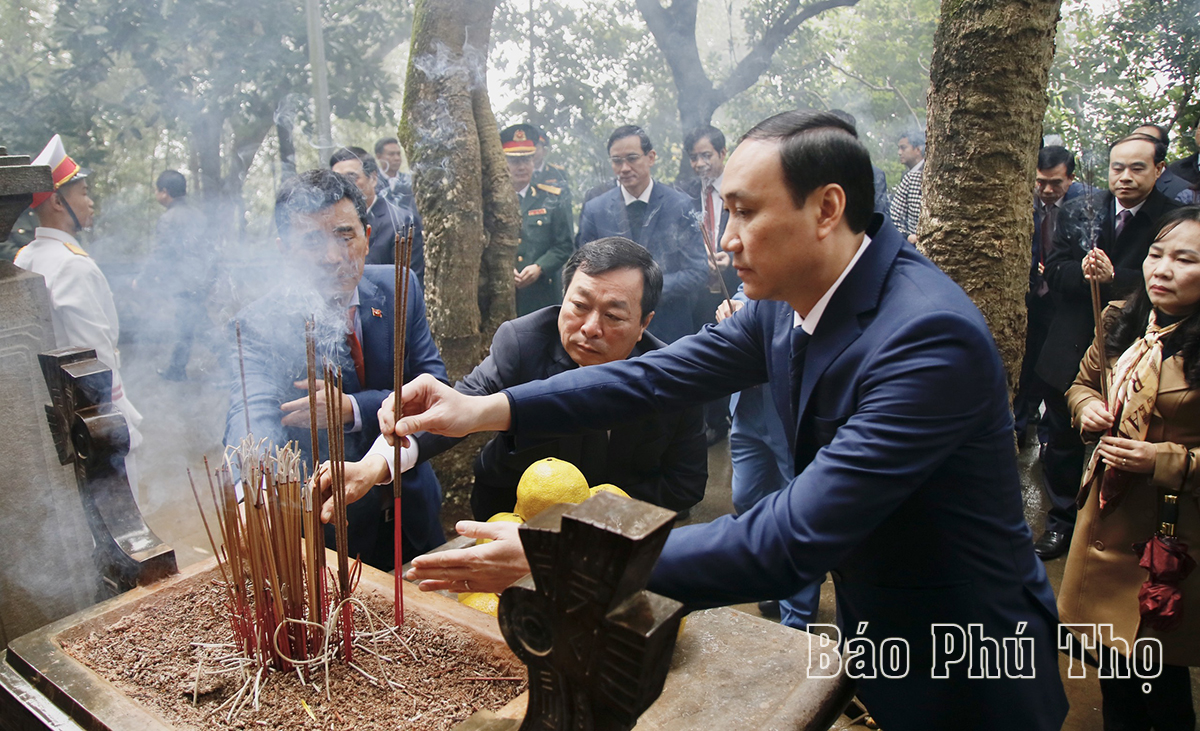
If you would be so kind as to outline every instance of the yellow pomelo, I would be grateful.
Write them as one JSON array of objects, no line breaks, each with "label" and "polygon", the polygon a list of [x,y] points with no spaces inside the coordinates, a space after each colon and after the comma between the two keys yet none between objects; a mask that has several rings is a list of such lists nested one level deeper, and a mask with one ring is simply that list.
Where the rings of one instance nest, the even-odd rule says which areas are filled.
[{"label": "yellow pomelo", "polygon": [[477,592],[459,594],[458,601],[463,604],[477,610],[488,614],[492,616],[497,616],[498,610],[498,602],[499,598],[497,594]]},{"label": "yellow pomelo", "polygon": [[591,488],[590,491],[591,495],[593,496],[600,492],[607,492],[615,494],[622,497],[631,499],[631,496],[621,489],[609,483],[605,483]]},{"label": "yellow pomelo", "polygon": [[591,496],[586,478],[572,463],[553,458],[547,458],[534,463],[524,472],[517,488],[517,499],[515,510],[526,522],[551,505],[559,503],[579,504]]},{"label": "yellow pomelo", "polygon": [[[497,522],[502,522],[523,523],[524,521],[519,514],[509,512],[498,513],[487,520],[488,523]],[[493,539],[482,538],[478,538],[475,545],[482,545],[491,542]]]}]

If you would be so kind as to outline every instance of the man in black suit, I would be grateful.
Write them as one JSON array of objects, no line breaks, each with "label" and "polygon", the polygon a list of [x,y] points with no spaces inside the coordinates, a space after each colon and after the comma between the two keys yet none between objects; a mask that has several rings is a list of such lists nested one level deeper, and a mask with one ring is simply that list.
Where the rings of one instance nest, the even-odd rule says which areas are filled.
[{"label": "man in black suit", "polygon": [[396,263],[395,238],[397,233],[404,237],[410,222],[414,228],[411,269],[423,287],[424,267],[422,222],[414,209],[399,208],[379,193],[379,169],[375,159],[359,146],[339,149],[331,156],[330,167],[332,171],[348,177],[363,194],[367,204],[367,222],[370,227],[370,249],[367,256],[366,264],[392,265]]},{"label": "man in black suit", "polygon": [[[662,272],[646,250],[627,238],[611,237],[588,243],[574,253],[562,271],[567,284],[563,304],[548,307],[500,325],[486,359],[453,388],[467,395],[486,395],[579,368],[635,357],[662,347],[663,343],[647,331],[662,288]],[[554,437],[501,433],[485,445],[475,462],[475,485],[471,496],[472,512],[479,521],[514,509],[517,485],[527,466],[550,456],[570,462],[581,470],[591,486],[610,482],[636,498],[678,511],[686,510],[702,499],[707,479],[707,461],[701,407],[695,406],[680,411],[648,414],[626,422],[618,428]],[[346,465],[350,499],[377,482],[391,481],[393,448],[380,438],[362,462]],[[458,444],[461,439],[419,433],[401,457],[404,471]],[[383,410],[391,409],[391,401],[384,402]]]},{"label": "man in black suit", "polygon": [[[1168,170],[1186,181],[1194,187],[1200,184],[1200,153],[1194,153],[1169,164]],[[1197,120],[1193,133],[1196,146],[1200,150],[1200,120]]]},{"label": "man in black suit", "polygon": [[[1156,182],[1156,188],[1168,198],[1178,201],[1191,189],[1192,185],[1190,181],[1175,174],[1173,170],[1164,165],[1163,169]],[[1166,127],[1157,124],[1147,123],[1136,128],[1132,134],[1144,134],[1155,138],[1162,143],[1162,147],[1157,149],[1155,164],[1164,164],[1170,141],[1169,133]]]},{"label": "man in black suit", "polygon": [[1035,181],[1034,222],[1028,290],[1026,294],[1027,316],[1027,330],[1024,355],[1016,394],[1013,403],[1015,430],[1019,443],[1023,444],[1028,424],[1037,414],[1048,386],[1037,376],[1034,370],[1054,314],[1053,299],[1043,274],[1046,261],[1052,250],[1058,219],[1065,204],[1083,194],[1086,187],[1075,180],[1075,156],[1062,146],[1047,146],[1039,151]]},{"label": "man in black suit", "polygon": [[664,280],[662,297],[651,328],[653,334],[667,343],[694,332],[692,307],[700,291],[706,288],[708,266],[692,202],[686,195],[664,184],[656,184],[650,174],[657,157],[649,137],[640,127],[629,125],[614,130],[608,141],[608,151],[618,186],[585,203],[581,214],[576,246],[605,237],[618,236],[629,238],[645,247],[662,269]]},{"label": "man in black suit", "polygon": [[[720,130],[712,126],[704,126],[691,131],[685,136],[684,147],[696,177],[683,190],[691,197],[707,242],[713,248],[713,258],[708,260],[708,289],[699,293],[693,308],[693,328],[697,331],[706,324],[716,324],[715,312],[725,296],[735,294],[740,283],[728,254],[719,248],[729,216],[720,194],[720,189],[727,152],[725,136]],[[726,397],[709,402],[705,407],[706,439],[710,446],[725,438],[730,429],[730,399]]]},{"label": "man in black suit", "polygon": [[1143,283],[1141,266],[1150,245],[1157,220],[1167,211],[1178,206],[1154,186],[1163,169],[1164,145],[1155,137],[1135,133],[1115,143],[1110,149],[1108,175],[1109,191],[1083,196],[1063,207],[1052,250],[1044,265],[1044,277],[1054,297],[1055,313],[1035,371],[1050,387],[1044,395],[1050,437],[1042,456],[1045,487],[1052,506],[1046,518],[1045,531],[1034,547],[1043,560],[1059,557],[1067,551],[1075,520],[1075,501],[1083,471],[1084,449],[1079,436],[1071,424],[1065,394],[1077,374],[1082,356],[1093,340],[1095,328],[1089,286],[1082,273],[1085,258],[1099,268],[1102,303],[1123,297]]}]

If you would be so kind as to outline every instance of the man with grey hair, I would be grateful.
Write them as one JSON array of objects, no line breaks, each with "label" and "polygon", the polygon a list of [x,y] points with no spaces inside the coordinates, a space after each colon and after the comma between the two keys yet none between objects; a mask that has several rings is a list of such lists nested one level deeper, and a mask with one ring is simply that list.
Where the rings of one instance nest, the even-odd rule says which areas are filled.
[{"label": "man with grey hair", "polygon": [[915,130],[904,133],[898,140],[898,151],[901,162],[905,164],[908,169],[892,197],[890,207],[891,218],[896,227],[910,242],[915,244],[921,204],[924,163],[925,138],[923,131]]}]

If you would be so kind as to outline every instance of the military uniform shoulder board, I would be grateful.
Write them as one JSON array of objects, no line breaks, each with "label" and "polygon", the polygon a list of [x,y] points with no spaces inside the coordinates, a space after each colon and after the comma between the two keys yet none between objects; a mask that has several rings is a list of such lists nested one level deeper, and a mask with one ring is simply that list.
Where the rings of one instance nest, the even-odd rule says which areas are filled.
[{"label": "military uniform shoulder board", "polygon": [[558,187],[546,184],[540,183],[535,187],[553,195],[561,195],[562,189]]},{"label": "military uniform shoulder board", "polygon": [[65,247],[74,254],[87,257],[88,256],[87,252],[77,245],[67,242],[62,242]]}]

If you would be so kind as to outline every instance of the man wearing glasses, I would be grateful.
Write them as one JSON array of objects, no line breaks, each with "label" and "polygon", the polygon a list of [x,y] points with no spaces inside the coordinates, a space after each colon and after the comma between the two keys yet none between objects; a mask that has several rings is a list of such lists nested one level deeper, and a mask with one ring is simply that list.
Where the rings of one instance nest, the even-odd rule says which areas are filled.
[{"label": "man wearing glasses", "polygon": [[656,184],[650,173],[657,157],[648,135],[640,127],[628,125],[615,129],[608,141],[608,154],[619,185],[584,204],[575,247],[608,236],[620,236],[632,239],[647,249],[662,269],[664,277],[663,291],[655,317],[649,328],[652,334],[668,343],[694,332],[692,308],[699,292],[707,289],[708,266],[699,228],[690,198],[667,185]]}]

